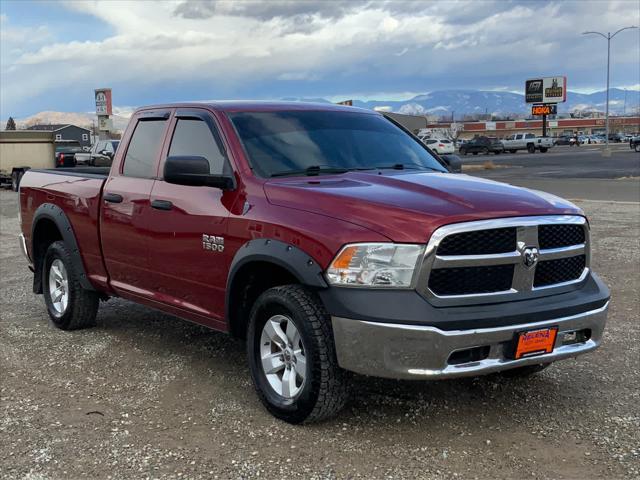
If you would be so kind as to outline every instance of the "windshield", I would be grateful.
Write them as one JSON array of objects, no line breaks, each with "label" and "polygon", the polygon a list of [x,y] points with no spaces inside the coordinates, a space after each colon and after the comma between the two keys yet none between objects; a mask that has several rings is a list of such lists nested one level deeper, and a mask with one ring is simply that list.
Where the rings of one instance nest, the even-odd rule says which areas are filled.
[{"label": "windshield", "polygon": [[361,113],[321,111],[279,111],[275,112],[252,112],[230,113],[229,117],[233,123],[247,153],[253,170],[261,177],[331,173],[341,173],[345,171],[384,168],[447,171],[422,144],[380,115]]}]

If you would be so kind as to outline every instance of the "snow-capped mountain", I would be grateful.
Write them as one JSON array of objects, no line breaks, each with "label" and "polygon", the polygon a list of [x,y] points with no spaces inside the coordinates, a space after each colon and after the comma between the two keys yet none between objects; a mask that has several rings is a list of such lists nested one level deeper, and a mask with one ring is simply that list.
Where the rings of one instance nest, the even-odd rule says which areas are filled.
[{"label": "snow-capped mountain", "polygon": [[[483,114],[517,114],[526,115],[530,110],[530,106],[525,103],[523,94],[500,91],[456,90],[443,90],[420,95],[404,101],[385,100],[365,101],[354,99],[353,105],[364,108],[408,114],[442,116],[450,116],[453,112],[457,119],[464,115]],[[564,113],[582,111],[605,111],[606,92],[597,92],[590,94],[583,94],[568,91],[567,102],[558,104],[558,113]],[[621,89],[613,88],[610,92],[610,113],[619,115],[625,113],[630,114],[637,113],[640,108],[640,91],[632,90],[625,91]],[[327,100],[315,98],[307,98],[293,99],[288,100],[327,102]]]}]

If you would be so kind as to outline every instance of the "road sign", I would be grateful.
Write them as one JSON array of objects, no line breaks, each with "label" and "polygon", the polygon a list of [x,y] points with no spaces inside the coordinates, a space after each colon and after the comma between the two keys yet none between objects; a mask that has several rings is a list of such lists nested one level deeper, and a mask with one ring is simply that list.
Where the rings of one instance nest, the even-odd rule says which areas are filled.
[{"label": "road sign", "polygon": [[566,76],[557,76],[553,77],[546,77],[526,80],[525,85],[525,99],[526,103],[558,103],[565,102],[567,92],[566,87],[567,81]]},{"label": "road sign", "polygon": [[535,116],[544,115],[557,115],[557,104],[534,104],[531,109],[531,114]]},{"label": "road sign", "polygon": [[103,89],[95,89],[95,95],[96,115],[101,116],[112,116],[112,96],[110,87]]}]

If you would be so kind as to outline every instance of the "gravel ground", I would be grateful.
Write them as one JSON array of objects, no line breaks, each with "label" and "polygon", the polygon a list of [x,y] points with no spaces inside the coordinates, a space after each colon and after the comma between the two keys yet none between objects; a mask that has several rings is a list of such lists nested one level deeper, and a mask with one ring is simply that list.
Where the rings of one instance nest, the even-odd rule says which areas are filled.
[{"label": "gravel ground", "polygon": [[510,380],[498,375],[479,378],[436,382],[401,382],[355,377],[353,400],[338,418],[318,425],[291,426],[274,419],[264,410],[253,393],[242,344],[226,336],[122,300],[111,300],[101,306],[97,328],[67,334],[49,325],[42,298],[31,293],[31,276],[18,248],[17,194],[0,191],[0,478],[32,479],[83,478],[443,478],[640,478],[640,298],[640,206],[636,203],[579,201],[592,220],[594,266],[614,292],[603,348],[586,356],[562,362],[527,380]]}]

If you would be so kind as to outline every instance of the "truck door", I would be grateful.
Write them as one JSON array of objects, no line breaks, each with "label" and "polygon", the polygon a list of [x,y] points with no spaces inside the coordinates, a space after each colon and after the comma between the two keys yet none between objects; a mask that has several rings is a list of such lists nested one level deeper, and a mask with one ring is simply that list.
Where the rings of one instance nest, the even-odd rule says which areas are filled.
[{"label": "truck door", "polygon": [[[153,237],[153,248],[149,249],[152,285],[154,300],[203,317],[202,322],[214,327],[224,328],[224,295],[231,256],[229,250],[225,250],[225,242],[232,192],[224,192],[218,188],[169,184],[161,176],[155,183],[150,196],[151,207],[149,228]],[[232,170],[215,120],[208,110],[194,109],[177,109],[169,132],[170,143],[164,156],[201,156],[209,161],[211,174],[230,174]]]},{"label": "truck door", "polygon": [[111,286],[123,296],[151,297],[148,254],[150,248],[151,234],[149,229],[150,195],[156,176],[170,111],[162,112],[142,112],[132,119],[136,124],[120,163],[112,168],[112,172],[103,189],[100,227],[102,246],[105,264],[110,277]]}]

